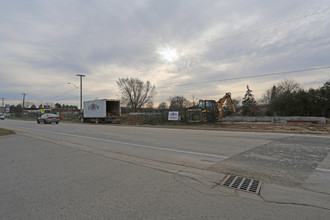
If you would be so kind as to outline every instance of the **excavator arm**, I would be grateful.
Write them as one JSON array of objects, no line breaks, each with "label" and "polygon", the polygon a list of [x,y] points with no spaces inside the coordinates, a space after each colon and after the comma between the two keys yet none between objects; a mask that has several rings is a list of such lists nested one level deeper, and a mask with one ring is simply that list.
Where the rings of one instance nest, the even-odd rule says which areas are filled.
[{"label": "excavator arm", "polygon": [[236,112],[235,106],[233,104],[231,97],[231,93],[226,93],[225,96],[218,100],[218,102],[216,102],[216,107],[217,107],[219,112],[218,119],[218,120],[223,118],[223,105],[226,101],[228,105],[230,110],[234,113]]}]

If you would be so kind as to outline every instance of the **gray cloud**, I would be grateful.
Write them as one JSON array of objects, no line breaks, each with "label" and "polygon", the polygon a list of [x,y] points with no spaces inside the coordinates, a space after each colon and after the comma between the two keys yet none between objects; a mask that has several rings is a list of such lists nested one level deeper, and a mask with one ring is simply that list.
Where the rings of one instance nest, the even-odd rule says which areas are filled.
[{"label": "gray cloud", "polygon": [[[244,79],[224,83],[218,82],[198,85],[172,86],[176,84],[193,83],[289,70],[300,69],[322,66],[329,66],[330,46],[330,2],[326,0],[322,1],[269,1],[249,0],[217,1],[213,0],[149,1],[145,0],[129,1],[81,1],[75,0],[50,2],[41,0],[21,1],[2,1],[0,9],[0,86],[0,96],[9,97],[18,97],[21,92],[33,94],[29,97],[36,102],[45,102],[54,97],[53,102],[62,101],[77,103],[77,92],[67,85],[67,82],[79,82],[75,74],[79,72],[86,74],[84,92],[86,98],[115,98],[120,96],[115,81],[120,77],[138,77],[156,84],[159,89],[155,102],[165,101],[168,96],[183,95],[189,98],[193,94],[201,98],[217,98],[229,90],[236,96],[243,96],[247,83],[255,85],[256,96],[260,96],[265,89],[281,79],[268,77],[251,80]],[[287,75],[282,77],[297,79],[303,85],[317,85],[329,79],[328,70],[312,72]],[[160,56],[168,51],[172,53],[165,57]],[[315,83],[307,75],[314,75]]]}]

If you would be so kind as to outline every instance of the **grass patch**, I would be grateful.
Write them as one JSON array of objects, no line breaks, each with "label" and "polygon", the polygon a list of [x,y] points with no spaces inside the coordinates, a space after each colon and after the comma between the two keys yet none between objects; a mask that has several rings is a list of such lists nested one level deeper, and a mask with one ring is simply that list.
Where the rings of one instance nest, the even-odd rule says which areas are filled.
[{"label": "grass patch", "polygon": [[0,136],[8,135],[11,134],[15,134],[15,132],[14,131],[2,128],[0,128]]}]

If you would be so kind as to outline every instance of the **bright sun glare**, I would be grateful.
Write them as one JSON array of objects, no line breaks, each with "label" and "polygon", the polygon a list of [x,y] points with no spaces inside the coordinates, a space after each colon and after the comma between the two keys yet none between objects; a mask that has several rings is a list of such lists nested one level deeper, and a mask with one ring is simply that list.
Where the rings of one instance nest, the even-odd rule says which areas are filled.
[{"label": "bright sun glare", "polygon": [[173,62],[178,58],[178,54],[176,49],[168,47],[164,47],[166,48],[161,48],[159,51],[160,56],[161,54],[162,59],[163,59],[168,62]]}]

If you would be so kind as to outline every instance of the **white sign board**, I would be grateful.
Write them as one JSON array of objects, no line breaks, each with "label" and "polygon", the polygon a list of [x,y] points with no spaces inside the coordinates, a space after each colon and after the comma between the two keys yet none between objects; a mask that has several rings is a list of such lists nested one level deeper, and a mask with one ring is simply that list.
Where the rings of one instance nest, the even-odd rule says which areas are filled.
[{"label": "white sign board", "polygon": [[179,112],[177,111],[170,111],[168,114],[168,120],[174,120],[172,121],[176,120],[179,120]]}]

